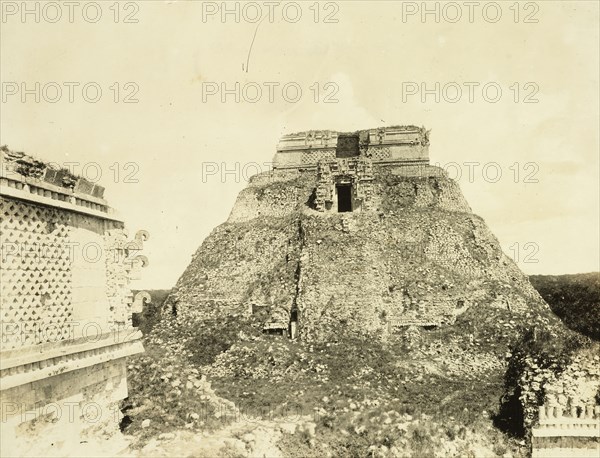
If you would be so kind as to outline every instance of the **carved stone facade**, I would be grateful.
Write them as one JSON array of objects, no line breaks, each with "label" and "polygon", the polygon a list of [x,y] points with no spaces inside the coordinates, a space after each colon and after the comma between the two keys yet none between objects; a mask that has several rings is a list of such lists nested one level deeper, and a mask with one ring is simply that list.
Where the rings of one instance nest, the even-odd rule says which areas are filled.
[{"label": "carved stone facade", "polygon": [[142,351],[141,333],[131,326],[131,316],[148,297],[142,295],[135,301],[127,284],[148,261],[140,252],[149,234],[142,230],[130,241],[123,223],[103,198],[103,188],[4,147],[1,151],[0,192],[1,291],[0,314],[0,367],[3,453],[24,455],[49,453],[69,441],[78,443],[81,437],[98,428],[118,432],[120,417],[118,402],[127,396],[126,357]]},{"label": "carved stone facade", "polygon": [[344,158],[331,161],[322,161],[318,162],[317,171],[317,183],[315,204],[317,211],[328,211],[335,210],[339,198],[336,187],[342,185],[348,185],[351,190],[351,205],[352,211],[369,210],[372,208],[373,187],[373,175],[372,160],[363,158],[353,159]]},{"label": "carved stone facade", "polygon": [[350,133],[341,133],[333,131],[310,131],[287,135],[281,138],[277,147],[277,152],[273,161],[275,169],[306,169],[316,168],[320,161],[330,162],[338,158],[357,158],[368,159],[377,164],[429,164],[429,131],[423,127],[411,126],[394,126],[359,131]]}]

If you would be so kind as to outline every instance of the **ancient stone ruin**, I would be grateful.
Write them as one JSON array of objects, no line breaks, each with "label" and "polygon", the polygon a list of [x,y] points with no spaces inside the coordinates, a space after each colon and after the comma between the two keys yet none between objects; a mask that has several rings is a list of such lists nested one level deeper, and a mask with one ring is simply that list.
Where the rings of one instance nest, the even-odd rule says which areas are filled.
[{"label": "ancient stone ruin", "polygon": [[[600,345],[596,344],[589,349],[581,350],[562,368],[562,371],[558,377],[548,370],[544,371],[539,369],[533,374],[526,374],[527,383],[524,390],[535,388],[539,391],[543,391],[543,402],[537,409],[533,416],[531,432],[532,438],[532,458],[550,458],[556,456],[570,456],[575,457],[598,456],[600,440],[600,406],[599,402],[600,390]],[[529,396],[522,396],[524,400]]]},{"label": "ancient stone ruin", "polygon": [[384,336],[406,326],[436,327],[454,323],[457,315],[472,307],[497,307],[525,311],[528,303],[546,306],[527,279],[504,253],[482,219],[472,213],[458,186],[442,169],[429,165],[429,131],[415,126],[397,126],[344,133],[329,131],[312,131],[284,136],[279,142],[271,171],[254,176],[240,194],[227,222],[215,229],[199,249],[167,302],[170,312],[202,314],[208,316],[230,313],[248,314],[255,310],[266,311],[265,332],[307,339],[329,339],[338,332],[376,333]]},{"label": "ancient stone ruin", "polygon": [[82,453],[80,446],[117,433],[121,414],[118,403],[127,396],[126,357],[143,351],[141,333],[131,326],[132,313],[139,310],[148,297],[144,293],[134,299],[128,285],[138,270],[149,261],[140,253],[149,234],[142,230],[130,239],[122,221],[103,199],[104,188],[63,170],[1,147],[0,196],[1,287],[0,368],[3,453],[11,456]]}]

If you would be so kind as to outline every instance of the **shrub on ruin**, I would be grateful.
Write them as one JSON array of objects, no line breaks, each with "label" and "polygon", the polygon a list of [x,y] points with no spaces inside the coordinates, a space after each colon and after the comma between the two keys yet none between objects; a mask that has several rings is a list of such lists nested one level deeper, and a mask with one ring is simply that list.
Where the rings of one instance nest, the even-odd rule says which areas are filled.
[{"label": "shrub on ruin", "polygon": [[566,328],[551,331],[544,328],[533,327],[523,333],[520,339],[513,345],[504,381],[505,392],[501,400],[501,406],[496,421],[497,425],[506,431],[518,436],[524,436],[529,434],[537,415],[538,407],[544,404],[548,386],[558,380],[573,361],[576,354],[583,350],[588,349],[594,345],[592,340],[580,334],[570,331]]}]

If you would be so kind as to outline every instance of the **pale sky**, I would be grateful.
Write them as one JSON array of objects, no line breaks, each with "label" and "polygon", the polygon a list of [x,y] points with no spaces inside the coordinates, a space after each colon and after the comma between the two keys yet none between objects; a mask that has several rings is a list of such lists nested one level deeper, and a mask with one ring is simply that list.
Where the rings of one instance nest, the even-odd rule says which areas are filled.
[{"label": "pale sky", "polygon": [[[240,14],[205,16],[222,2],[168,1],[122,2],[118,10],[109,2],[77,2],[72,10],[28,1],[32,13],[22,16],[21,2],[3,2],[0,36],[2,95],[0,119],[0,144],[57,163],[78,162],[75,171],[94,179],[99,165],[109,204],[119,210],[132,234],[141,227],[152,234],[146,246],[150,264],[135,287],[171,288],[204,238],[227,217],[247,175],[272,159],[278,138],[285,133],[313,129],[353,130],[387,125],[414,124],[431,129],[431,162],[446,165],[454,178],[461,165],[460,185],[474,212],[484,218],[509,256],[516,257],[524,273],[562,274],[599,270],[599,3],[595,1],[523,2],[515,9],[512,2],[481,2],[470,17],[465,3],[427,3],[435,12],[421,18],[421,2],[321,2],[316,23],[314,2],[278,2],[272,20],[254,21],[258,5],[266,17],[269,5],[230,2],[228,7]],[[221,82],[234,91],[221,102]],[[96,104],[92,102],[97,86],[103,91]],[[235,82],[240,82],[239,103],[235,99]],[[472,181],[467,163],[476,162]],[[203,178],[202,169],[218,173]],[[421,100],[422,82],[429,91]],[[123,103],[127,95],[138,103]],[[223,169],[234,171],[240,171],[221,176]],[[494,183],[498,168],[503,175]],[[302,92],[294,103],[298,86]]]}]

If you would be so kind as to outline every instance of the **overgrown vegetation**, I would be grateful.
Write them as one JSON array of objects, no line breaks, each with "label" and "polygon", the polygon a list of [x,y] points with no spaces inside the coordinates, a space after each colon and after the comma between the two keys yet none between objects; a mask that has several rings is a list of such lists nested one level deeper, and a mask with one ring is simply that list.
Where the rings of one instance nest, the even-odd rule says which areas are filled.
[{"label": "overgrown vegetation", "polygon": [[553,276],[537,275],[531,276],[530,281],[554,311],[568,327],[596,340],[600,340],[600,272]]},{"label": "overgrown vegetation", "polygon": [[[155,433],[182,428],[201,431],[216,428],[236,419],[231,410],[223,414],[223,405],[229,410],[233,406],[246,417],[278,419],[303,418],[316,424],[315,433],[284,434],[279,445],[288,456],[376,456],[395,447],[407,456],[503,454],[509,451],[514,457],[526,454],[524,444],[493,427],[492,418],[503,390],[504,357],[509,343],[517,337],[516,315],[506,310],[492,310],[483,321],[477,319],[477,311],[467,312],[462,319],[465,327],[451,326],[430,331],[414,328],[406,335],[401,333],[386,340],[363,338],[340,332],[335,340],[314,345],[262,334],[262,314],[248,318],[234,310],[218,319],[207,318],[193,322],[166,316],[145,339],[146,353],[132,360],[129,397],[126,412],[133,420],[126,431],[135,435],[140,445]],[[141,428],[144,419],[150,419],[150,427]],[[219,404],[225,398],[233,404]],[[488,360],[497,362],[484,366]],[[510,329],[498,324],[507,323]]]}]

